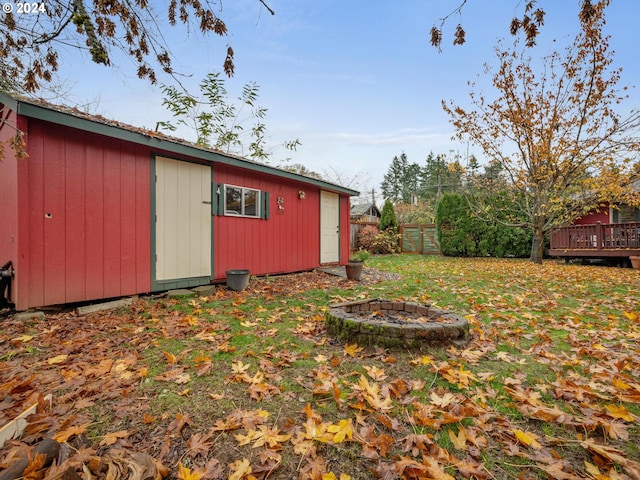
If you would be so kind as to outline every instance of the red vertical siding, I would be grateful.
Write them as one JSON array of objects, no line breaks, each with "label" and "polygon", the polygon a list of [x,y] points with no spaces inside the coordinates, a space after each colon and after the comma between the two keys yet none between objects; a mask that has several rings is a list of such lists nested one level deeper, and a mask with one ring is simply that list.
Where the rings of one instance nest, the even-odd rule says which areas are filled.
[{"label": "red vertical siding", "polygon": [[21,301],[18,308],[82,301],[148,292],[151,288],[150,260],[150,153],[146,148],[65,127],[30,119],[28,136],[30,156],[24,164],[29,166],[23,172],[27,179],[29,204],[20,206],[22,215],[28,220],[29,243],[25,246],[25,254],[29,259],[29,268],[20,282]]},{"label": "red vertical siding", "polygon": [[86,215],[85,206],[86,190],[84,182],[86,177],[86,143],[83,135],[77,135],[67,141],[65,145],[64,167],[63,168],[65,191],[64,199],[66,223],[61,227],[65,251],[62,257],[65,267],[65,281],[63,285],[66,301],[80,301],[86,299],[86,274],[85,270],[86,260],[85,246],[86,242]]},{"label": "red vertical siding", "polygon": [[580,218],[573,223],[577,225],[582,224],[594,224],[598,222],[605,223],[611,223],[609,206],[608,205],[605,207],[601,207],[592,211]]},{"label": "red vertical siding", "polygon": [[86,163],[84,183],[85,189],[85,229],[86,241],[84,246],[86,263],[86,271],[91,273],[90,278],[86,283],[85,289],[87,298],[100,298],[105,296],[105,269],[103,252],[105,247],[105,237],[103,233],[104,225],[104,156],[105,152],[103,139],[97,138],[86,146]]},{"label": "red vertical siding", "polygon": [[[0,143],[5,146],[4,153],[4,158],[0,160],[0,266],[8,261],[12,261],[15,269],[19,266],[18,247],[18,175],[18,162],[12,149],[6,148],[7,140],[16,132],[10,127],[16,124],[16,116],[13,112],[6,118],[7,111],[1,112],[7,123],[0,127]],[[17,302],[17,292],[14,280],[12,288],[12,302]]]},{"label": "red vertical siding", "polygon": [[[259,189],[270,193],[270,217],[266,220],[215,215],[214,220],[214,278],[219,279],[224,278],[226,270],[245,268],[257,275],[298,271],[319,267],[320,261],[320,188],[259,173],[215,165],[214,170],[214,181],[218,184],[229,184]],[[340,259],[343,263],[347,261],[349,253],[349,199],[345,195],[340,201],[341,238],[340,243]],[[284,208],[279,210],[278,197],[284,199]],[[305,190],[305,199],[299,199],[299,190]]]}]

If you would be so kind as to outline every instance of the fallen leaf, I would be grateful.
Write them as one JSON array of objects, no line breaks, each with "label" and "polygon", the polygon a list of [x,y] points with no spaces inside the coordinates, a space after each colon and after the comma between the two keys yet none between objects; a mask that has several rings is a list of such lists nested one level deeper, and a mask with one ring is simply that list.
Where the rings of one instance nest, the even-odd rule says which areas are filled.
[{"label": "fallen leaf", "polygon": [[513,432],[518,441],[525,445],[537,450],[542,448],[542,446],[537,440],[539,437],[535,434],[522,431],[518,429],[514,429]]},{"label": "fallen leaf", "polygon": [[130,433],[126,430],[122,430],[114,432],[105,435],[98,445],[102,446],[109,446],[114,444],[120,439],[129,437]]}]

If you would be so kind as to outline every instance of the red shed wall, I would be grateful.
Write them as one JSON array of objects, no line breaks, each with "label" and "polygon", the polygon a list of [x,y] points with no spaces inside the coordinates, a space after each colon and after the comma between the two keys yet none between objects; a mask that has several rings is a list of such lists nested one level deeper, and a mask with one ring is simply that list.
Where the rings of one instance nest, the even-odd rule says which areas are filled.
[{"label": "red shed wall", "polygon": [[17,308],[22,309],[31,307],[122,296],[150,291],[150,156],[148,148],[29,118],[28,129],[28,160],[20,163],[19,174],[22,180],[20,193],[20,264]]},{"label": "red shed wall", "polygon": [[[15,134],[15,130],[11,127],[16,125],[16,114],[12,111],[6,119],[7,124],[1,126],[0,133],[0,141],[4,148],[4,156],[0,160],[0,265],[4,265],[9,260],[13,261],[14,268],[18,268],[18,162],[12,149],[8,147],[7,140]],[[15,300],[15,287],[12,293],[12,300]],[[3,115],[7,114],[6,110]]]},{"label": "red shed wall", "polygon": [[[264,174],[221,165],[214,165],[214,181],[218,184],[224,183],[267,191],[270,195],[270,215],[268,219],[258,219],[215,215],[214,220],[214,279],[225,279],[227,269],[248,269],[255,275],[291,272],[311,269],[319,266],[320,258],[320,188]],[[349,197],[341,197],[340,205],[341,225],[341,261],[349,257]],[[278,196],[284,199],[283,209],[278,209]],[[299,199],[299,190],[305,190],[305,199]]]}]

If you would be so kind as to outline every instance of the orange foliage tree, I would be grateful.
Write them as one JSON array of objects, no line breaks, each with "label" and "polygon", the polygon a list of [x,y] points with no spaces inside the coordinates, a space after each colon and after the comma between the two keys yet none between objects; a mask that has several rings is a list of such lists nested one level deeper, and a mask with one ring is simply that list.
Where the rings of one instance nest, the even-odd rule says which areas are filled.
[{"label": "orange foliage tree", "polygon": [[[119,49],[132,58],[137,66],[137,76],[156,82],[156,70],[159,66],[165,73],[173,74],[172,55],[165,39],[158,6],[147,0],[58,0],[34,3],[4,3],[0,22],[0,87],[35,92],[43,81],[50,81],[58,67],[58,52],[61,47],[72,46],[86,51],[95,63],[111,65],[112,49]],[[164,17],[171,26],[182,24],[206,34],[210,32],[223,37],[227,34],[227,24],[215,13],[222,8],[222,2],[217,1],[171,0],[166,6]],[[230,76],[234,73],[233,49],[227,45],[222,62],[225,73]],[[258,0],[271,13],[275,13],[263,0]]]},{"label": "orange foliage tree", "polygon": [[[554,52],[544,57],[538,67],[516,42],[512,50],[502,50],[497,46],[498,69],[485,67],[492,76],[497,98],[490,100],[481,93],[474,92],[475,85],[471,83],[471,109],[465,109],[451,101],[442,103],[454,126],[458,138],[468,140],[482,148],[486,156],[500,166],[508,181],[514,204],[525,219],[521,225],[533,229],[531,260],[538,263],[542,262],[544,235],[552,229],[570,223],[604,201],[638,204],[640,195],[633,191],[633,179],[640,171],[637,153],[639,147],[640,113],[634,110],[622,116],[617,110],[626,98],[625,88],[618,88],[621,70],[613,68],[613,52],[609,50],[608,37],[603,36],[604,12],[610,0],[603,0],[593,5],[588,15],[580,13],[581,30],[564,54]],[[492,212],[491,208],[480,205],[480,212]]]}]

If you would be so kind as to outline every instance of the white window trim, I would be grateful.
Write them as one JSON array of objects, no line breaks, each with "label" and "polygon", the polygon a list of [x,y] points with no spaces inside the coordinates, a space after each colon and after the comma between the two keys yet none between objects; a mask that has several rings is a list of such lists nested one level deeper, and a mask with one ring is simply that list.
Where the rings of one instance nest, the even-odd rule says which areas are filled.
[{"label": "white window trim", "polygon": [[[224,184],[223,198],[224,212],[224,216],[229,216],[260,219],[261,217],[262,192],[258,189],[230,184]],[[256,192],[256,215],[247,215],[243,213],[237,213],[235,210],[226,210],[227,200],[227,188],[235,188],[241,190],[241,211],[245,212],[245,191],[251,191]]]}]

